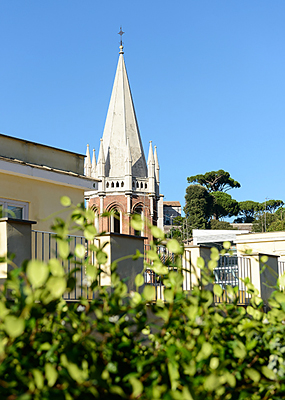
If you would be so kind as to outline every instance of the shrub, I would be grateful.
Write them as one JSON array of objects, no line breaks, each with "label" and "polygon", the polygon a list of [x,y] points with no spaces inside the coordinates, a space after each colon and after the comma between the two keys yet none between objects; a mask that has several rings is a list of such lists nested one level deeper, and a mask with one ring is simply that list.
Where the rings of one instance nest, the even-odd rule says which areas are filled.
[{"label": "shrub", "polygon": [[[70,254],[67,236],[70,231],[80,228],[90,242],[96,234],[93,223],[94,217],[92,212],[80,207],[72,209],[71,217],[65,222],[58,217],[53,227],[57,238],[61,260],[51,259],[47,264],[36,260],[30,261],[10,273],[1,293],[0,306],[0,399],[18,400],[41,399],[109,399],[181,399],[185,400],[216,399],[282,399],[285,394],[285,345],[284,341],[285,319],[285,294],[276,289],[270,301],[271,309],[266,315],[263,311],[263,303],[254,287],[247,281],[248,292],[252,294],[251,304],[245,309],[237,305],[235,290],[231,290],[233,303],[214,305],[213,294],[220,295],[221,288],[217,285],[212,286],[212,291],[204,288],[213,282],[212,270],[216,267],[219,255],[216,249],[212,250],[212,258],[206,267],[202,259],[197,260],[203,274],[198,286],[189,294],[182,291],[182,274],[175,271],[168,272],[156,251],[156,247],[164,238],[163,233],[155,227],[152,231],[156,238],[147,257],[153,261],[147,266],[163,277],[165,301],[153,302],[153,287],[144,284],[143,274],[136,276],[137,291],[129,293],[125,284],[116,273],[116,264],[112,264],[112,289],[98,286],[98,277],[106,260],[105,249],[90,245],[97,257],[95,266],[91,265],[89,256],[85,257],[85,248],[78,247],[75,254]],[[67,304],[61,297],[64,292],[72,289],[74,285],[73,271],[66,275],[64,267],[68,260],[76,268],[86,268],[93,281],[87,291],[94,293],[94,299]],[[173,239],[167,243],[168,250],[176,254],[176,268],[181,270],[180,254],[183,248]],[[81,257],[80,264],[74,257]],[[70,206],[65,198],[64,204]],[[282,277],[280,284],[285,285]]]}]

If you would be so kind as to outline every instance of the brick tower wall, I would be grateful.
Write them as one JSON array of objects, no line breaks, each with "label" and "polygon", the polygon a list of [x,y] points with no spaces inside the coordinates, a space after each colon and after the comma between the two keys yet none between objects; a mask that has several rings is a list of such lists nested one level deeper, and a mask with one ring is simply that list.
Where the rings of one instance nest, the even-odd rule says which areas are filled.
[{"label": "brick tower wall", "polygon": [[[135,233],[134,229],[130,226],[131,216],[127,212],[127,204],[128,200],[127,196],[123,195],[108,195],[103,198],[103,211],[110,211],[115,208],[119,211],[121,211],[122,225],[122,234],[134,235]],[[157,225],[157,200],[154,198],[141,195],[131,195],[131,213],[135,212],[136,207],[140,207],[143,211],[145,217],[151,225]],[[99,217],[99,232],[110,232],[111,228],[110,223],[110,217]],[[100,214],[100,197],[95,197],[90,199],[89,204],[89,208],[96,209]],[[145,225],[144,232],[144,236],[147,237],[146,243],[149,243],[153,238],[149,228]],[[153,218],[150,213],[151,207],[151,202],[153,202]]]}]

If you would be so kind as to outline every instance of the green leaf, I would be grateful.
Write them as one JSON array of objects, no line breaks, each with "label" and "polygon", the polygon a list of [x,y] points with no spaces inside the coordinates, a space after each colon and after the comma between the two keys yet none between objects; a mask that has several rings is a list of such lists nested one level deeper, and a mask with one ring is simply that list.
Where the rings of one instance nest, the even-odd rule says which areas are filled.
[{"label": "green leaf", "polygon": [[67,368],[69,374],[73,380],[80,384],[84,382],[87,379],[88,375],[87,371],[86,370],[84,371],[80,369],[77,365],[73,363],[68,361],[66,355],[64,354],[62,355],[61,356],[61,361],[63,365]]},{"label": "green leaf", "polygon": [[148,301],[153,301],[155,298],[155,288],[153,286],[147,285],[146,285],[143,291],[143,297]]},{"label": "green leaf", "polygon": [[227,241],[223,242],[223,245],[224,249],[228,250],[228,248],[229,250],[231,246],[231,242]]},{"label": "green leaf", "polygon": [[122,398],[126,398],[126,396],[123,390],[120,386],[114,385],[110,387],[110,391],[112,394],[116,394],[122,397]]},{"label": "green leaf", "polygon": [[75,255],[79,258],[84,258],[85,256],[85,246],[81,244],[77,244],[75,248]]},{"label": "green leaf", "polygon": [[200,361],[204,359],[208,359],[211,354],[212,354],[213,350],[213,349],[211,344],[207,342],[204,342],[202,345],[201,349],[197,356],[196,360],[199,361]]},{"label": "green leaf", "polygon": [[44,386],[44,379],[43,375],[41,371],[37,369],[33,369],[32,372],[33,374],[36,387],[41,390]]},{"label": "green leaf", "polygon": [[57,379],[58,375],[58,373],[56,369],[52,364],[48,363],[46,363],[45,366],[45,375],[48,382],[48,386],[53,387]]},{"label": "green leaf", "polygon": [[210,368],[214,370],[218,368],[219,364],[219,358],[217,357],[212,357],[210,361]]},{"label": "green leaf", "polygon": [[161,229],[155,226],[152,226],[151,229],[151,233],[155,238],[163,240],[165,238],[165,234],[164,233]]},{"label": "green leaf", "polygon": [[211,261],[208,261],[208,266],[211,271],[212,271],[216,268],[218,264],[217,261],[213,260],[209,260]]},{"label": "green leaf", "polygon": [[87,240],[93,240],[96,235],[97,235],[97,231],[95,227],[92,225],[88,225],[84,230],[84,235]]},{"label": "green leaf", "polygon": [[90,264],[86,266],[86,274],[93,280],[97,277],[98,271],[96,267]]},{"label": "green leaf", "polygon": [[101,264],[105,264],[107,261],[108,257],[106,253],[101,250],[99,250],[96,254],[96,258],[98,263]]},{"label": "green leaf", "polygon": [[71,199],[67,196],[62,196],[60,199],[60,201],[62,205],[62,206],[67,207],[69,207],[71,204]]},{"label": "green leaf", "polygon": [[142,394],[144,388],[142,382],[136,378],[132,376],[129,379],[129,381],[132,386],[133,393],[132,394],[132,398],[136,398]]},{"label": "green leaf", "polygon": [[175,254],[183,254],[184,249],[183,248],[176,239],[170,239],[167,243],[167,247],[169,251]]},{"label": "green leaf", "polygon": [[212,247],[211,250],[211,260],[216,261],[218,261],[220,257],[219,251],[216,247]]},{"label": "green leaf", "polygon": [[53,258],[49,260],[48,265],[50,270],[52,274],[52,275],[56,276],[60,276],[61,277],[65,275],[64,269],[63,268],[59,260],[54,258]]},{"label": "green leaf", "polygon": [[271,380],[275,380],[276,378],[276,376],[274,372],[266,366],[262,366],[261,369],[262,374],[267,378]]},{"label": "green leaf", "polygon": [[279,277],[277,285],[278,284],[280,286],[285,287],[285,272],[283,275]]},{"label": "green leaf", "polygon": [[262,263],[266,263],[268,260],[268,256],[264,255],[260,258],[260,260]]},{"label": "green leaf", "polygon": [[247,353],[246,354],[246,349],[243,343],[239,341],[235,341],[233,351],[236,358],[243,359],[245,358]]},{"label": "green leaf", "polygon": [[213,391],[220,386],[220,383],[218,378],[216,374],[212,373],[206,378],[204,384],[204,388],[209,391]]},{"label": "green leaf", "polygon": [[202,257],[198,257],[197,260],[197,266],[199,269],[203,269],[205,265],[205,262],[203,258]]},{"label": "green leaf", "polygon": [[47,265],[43,262],[39,260],[32,260],[28,262],[27,271],[27,276],[30,282],[33,287],[38,288],[43,285],[46,281],[48,277],[49,273],[49,269]]},{"label": "green leaf", "polygon": [[169,361],[167,365],[168,367],[168,371],[171,384],[171,388],[172,390],[176,390],[179,384],[179,380],[180,376],[177,362],[176,362],[172,360],[170,361]]},{"label": "green leaf", "polygon": [[47,282],[46,286],[50,293],[54,299],[60,298],[62,296],[66,289],[67,285],[66,279],[63,277],[50,277],[48,281]]},{"label": "green leaf", "polygon": [[66,260],[70,253],[70,249],[69,244],[67,241],[63,240],[58,240],[58,243],[59,253],[61,257],[62,258]]},{"label": "green leaf", "polygon": [[144,223],[139,214],[135,214],[132,216],[131,225],[132,226],[134,230],[141,231],[142,231],[144,227]]},{"label": "green leaf", "polygon": [[147,258],[149,258],[151,260],[159,260],[159,256],[155,250],[148,250],[147,253]]},{"label": "green leaf", "polygon": [[139,287],[143,285],[144,283],[144,276],[140,274],[138,274],[135,279],[135,283],[137,287]]},{"label": "green leaf", "polygon": [[141,299],[141,295],[137,292],[132,292],[131,295],[131,300],[132,306],[136,306],[140,303]]},{"label": "green leaf", "polygon": [[223,290],[221,286],[217,284],[215,284],[213,288],[214,294],[219,297],[221,297],[223,294]]},{"label": "green leaf", "polygon": [[261,377],[259,372],[256,370],[252,368],[246,368],[245,370],[245,374],[252,380],[255,382],[259,382],[260,381],[260,377]]},{"label": "green leaf", "polygon": [[9,337],[14,338],[15,338],[21,335],[23,332],[25,328],[25,322],[22,318],[18,318],[15,316],[11,315],[7,315],[4,320],[4,329]]},{"label": "green leaf", "polygon": [[4,319],[7,314],[9,314],[9,310],[8,310],[5,305],[1,300],[0,302],[0,318],[3,319]]}]

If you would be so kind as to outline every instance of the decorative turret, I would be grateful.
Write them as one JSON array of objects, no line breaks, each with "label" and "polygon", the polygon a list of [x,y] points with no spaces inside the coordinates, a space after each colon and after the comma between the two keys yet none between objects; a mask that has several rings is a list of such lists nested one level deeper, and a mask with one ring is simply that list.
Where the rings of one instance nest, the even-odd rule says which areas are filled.
[{"label": "decorative turret", "polygon": [[91,177],[91,161],[90,157],[89,144],[87,144],[86,156],[84,166],[84,172],[85,176],[90,177]]},{"label": "decorative turret", "polygon": [[95,153],[95,149],[93,149],[92,165],[91,172],[91,176],[92,178],[96,178],[97,176],[96,160]]},{"label": "decorative turret", "polygon": [[131,191],[132,189],[132,159],[129,141],[129,138],[127,137],[126,149],[125,168],[125,191]]},{"label": "decorative turret", "polygon": [[152,141],[150,141],[149,151],[148,160],[148,169],[149,187],[149,192],[152,194],[156,193],[155,192],[155,162],[154,158],[152,145]]},{"label": "decorative turret", "polygon": [[103,144],[103,140],[101,137],[100,142],[100,148],[99,153],[97,166],[98,172],[98,178],[102,180],[101,181],[99,184],[99,191],[104,192],[105,190],[105,174],[106,176],[105,169],[105,160]]},{"label": "decorative turret", "polygon": [[155,146],[154,156],[155,166],[155,170],[156,186],[156,190],[157,196],[159,193],[159,185],[160,183],[159,178],[160,180],[159,176],[159,172],[160,168],[159,165],[157,153],[157,146]]}]

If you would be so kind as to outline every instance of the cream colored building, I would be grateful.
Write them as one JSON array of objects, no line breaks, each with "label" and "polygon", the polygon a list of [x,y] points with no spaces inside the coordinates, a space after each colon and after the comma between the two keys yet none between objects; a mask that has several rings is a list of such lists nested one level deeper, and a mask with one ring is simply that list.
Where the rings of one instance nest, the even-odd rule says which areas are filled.
[{"label": "cream colored building", "polygon": [[280,261],[285,261],[285,231],[281,231],[277,232],[251,233],[245,234],[241,234],[237,236],[235,241],[237,249],[237,254],[242,255],[247,250],[252,250],[253,253],[258,253],[275,255],[280,257]]},{"label": "cream colored building", "polygon": [[75,153],[12,137],[6,135],[0,134],[0,205],[5,210],[9,210],[13,212],[15,218],[27,220],[33,220],[38,223],[33,228],[37,230],[50,231],[51,219],[46,220],[51,214],[62,209],[60,202],[60,198],[64,195],[69,196],[74,204],[81,203],[84,201],[84,190],[98,190],[98,180],[94,178],[84,176],[84,155]]}]

